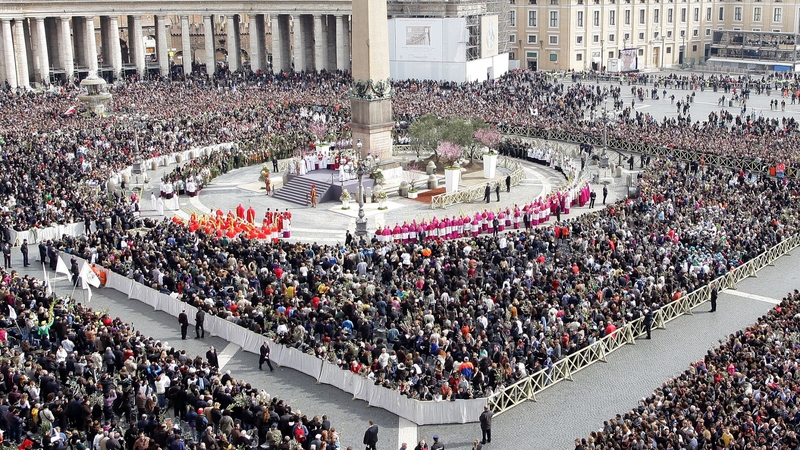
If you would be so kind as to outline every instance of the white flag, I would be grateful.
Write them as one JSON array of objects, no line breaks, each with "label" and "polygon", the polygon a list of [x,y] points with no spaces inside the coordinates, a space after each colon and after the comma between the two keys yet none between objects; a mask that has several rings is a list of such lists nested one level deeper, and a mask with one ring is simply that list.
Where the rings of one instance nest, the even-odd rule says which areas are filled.
[{"label": "white flag", "polygon": [[88,263],[84,262],[80,272],[80,276],[82,281],[82,289],[89,289],[88,285],[94,286],[96,288],[100,288],[100,280],[91,268]]},{"label": "white flag", "polygon": [[89,303],[91,301],[92,297],[92,291],[91,289],[87,284],[85,288],[87,292],[87,303]]},{"label": "white flag", "polygon": [[57,260],[56,273],[62,273],[68,276],[70,275],[70,273],[69,269],[60,256],[57,256]]},{"label": "white flag", "polygon": [[17,319],[17,315],[15,309],[12,305],[8,305],[9,311],[9,316],[12,320],[16,320]]}]

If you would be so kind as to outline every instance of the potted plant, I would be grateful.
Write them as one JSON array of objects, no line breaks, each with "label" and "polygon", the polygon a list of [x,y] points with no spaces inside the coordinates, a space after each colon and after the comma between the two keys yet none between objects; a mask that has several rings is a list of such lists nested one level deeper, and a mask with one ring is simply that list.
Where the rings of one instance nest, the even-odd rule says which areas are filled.
[{"label": "potted plant", "polygon": [[412,184],[410,188],[408,191],[408,198],[410,199],[414,199],[418,198],[418,194],[419,192]]},{"label": "potted plant", "polygon": [[457,162],[460,158],[462,154],[462,149],[460,145],[447,141],[442,141],[438,146],[437,151],[438,155],[446,161],[445,170],[445,175],[446,193],[457,192],[460,179],[461,169]]},{"label": "potted plant", "polygon": [[375,169],[372,174],[372,178],[374,179],[376,185],[382,185],[385,179],[385,178],[380,169]]},{"label": "potted plant", "polygon": [[490,129],[481,129],[475,132],[474,137],[475,139],[487,148],[487,152],[483,156],[484,179],[493,179],[496,174],[496,170],[498,155],[496,149],[502,141],[502,136],[497,130],[489,128]]},{"label": "potted plant", "polygon": [[344,189],[341,195],[340,196],[340,200],[342,203],[342,209],[345,210],[349,210],[351,206],[349,206],[352,199],[351,195],[348,190]]},{"label": "potted plant", "polygon": [[389,208],[385,205],[388,197],[387,193],[385,191],[381,191],[377,194],[378,206],[379,204],[378,209],[381,210],[385,210]]}]

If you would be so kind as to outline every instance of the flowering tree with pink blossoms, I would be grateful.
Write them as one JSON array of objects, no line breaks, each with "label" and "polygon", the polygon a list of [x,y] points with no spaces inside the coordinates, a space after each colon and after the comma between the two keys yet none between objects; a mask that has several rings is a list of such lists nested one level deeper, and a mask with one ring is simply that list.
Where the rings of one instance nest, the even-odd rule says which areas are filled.
[{"label": "flowering tree with pink blossoms", "polygon": [[453,167],[456,162],[460,159],[463,153],[462,147],[460,145],[453,143],[449,141],[441,141],[437,148],[437,152],[438,156],[444,159],[447,163],[446,167]]},{"label": "flowering tree with pink blossoms", "polygon": [[502,136],[496,129],[490,128],[478,129],[474,134],[474,138],[480,143],[485,146],[489,148],[490,153],[494,153],[497,148],[502,141]]}]

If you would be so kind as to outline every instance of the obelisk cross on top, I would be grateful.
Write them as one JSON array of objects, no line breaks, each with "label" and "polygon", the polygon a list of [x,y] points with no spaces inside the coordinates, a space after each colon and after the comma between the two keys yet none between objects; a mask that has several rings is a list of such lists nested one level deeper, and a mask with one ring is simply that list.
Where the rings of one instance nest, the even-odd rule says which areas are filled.
[{"label": "obelisk cross on top", "polygon": [[392,138],[391,133],[394,122],[392,118],[391,99],[393,93],[390,80],[388,25],[386,0],[352,0],[352,68],[353,82],[350,93],[352,117],[351,128],[354,145],[360,138],[362,145],[360,157],[364,158],[369,154],[377,156],[383,161],[390,160],[392,153]]}]

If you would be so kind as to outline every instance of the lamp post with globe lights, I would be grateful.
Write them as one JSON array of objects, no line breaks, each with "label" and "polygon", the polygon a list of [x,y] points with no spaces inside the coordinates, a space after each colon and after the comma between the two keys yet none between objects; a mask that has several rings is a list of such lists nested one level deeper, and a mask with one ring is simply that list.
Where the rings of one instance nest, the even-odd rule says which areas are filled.
[{"label": "lamp post with globe lights", "polygon": [[365,174],[370,175],[374,170],[376,165],[372,155],[368,155],[365,159],[360,158],[363,145],[361,139],[358,139],[356,143],[357,153],[357,161],[356,174],[358,178],[358,203],[359,207],[358,216],[356,220],[356,229],[355,234],[360,237],[367,235],[367,218],[365,217],[364,206],[364,194],[363,177]]}]

